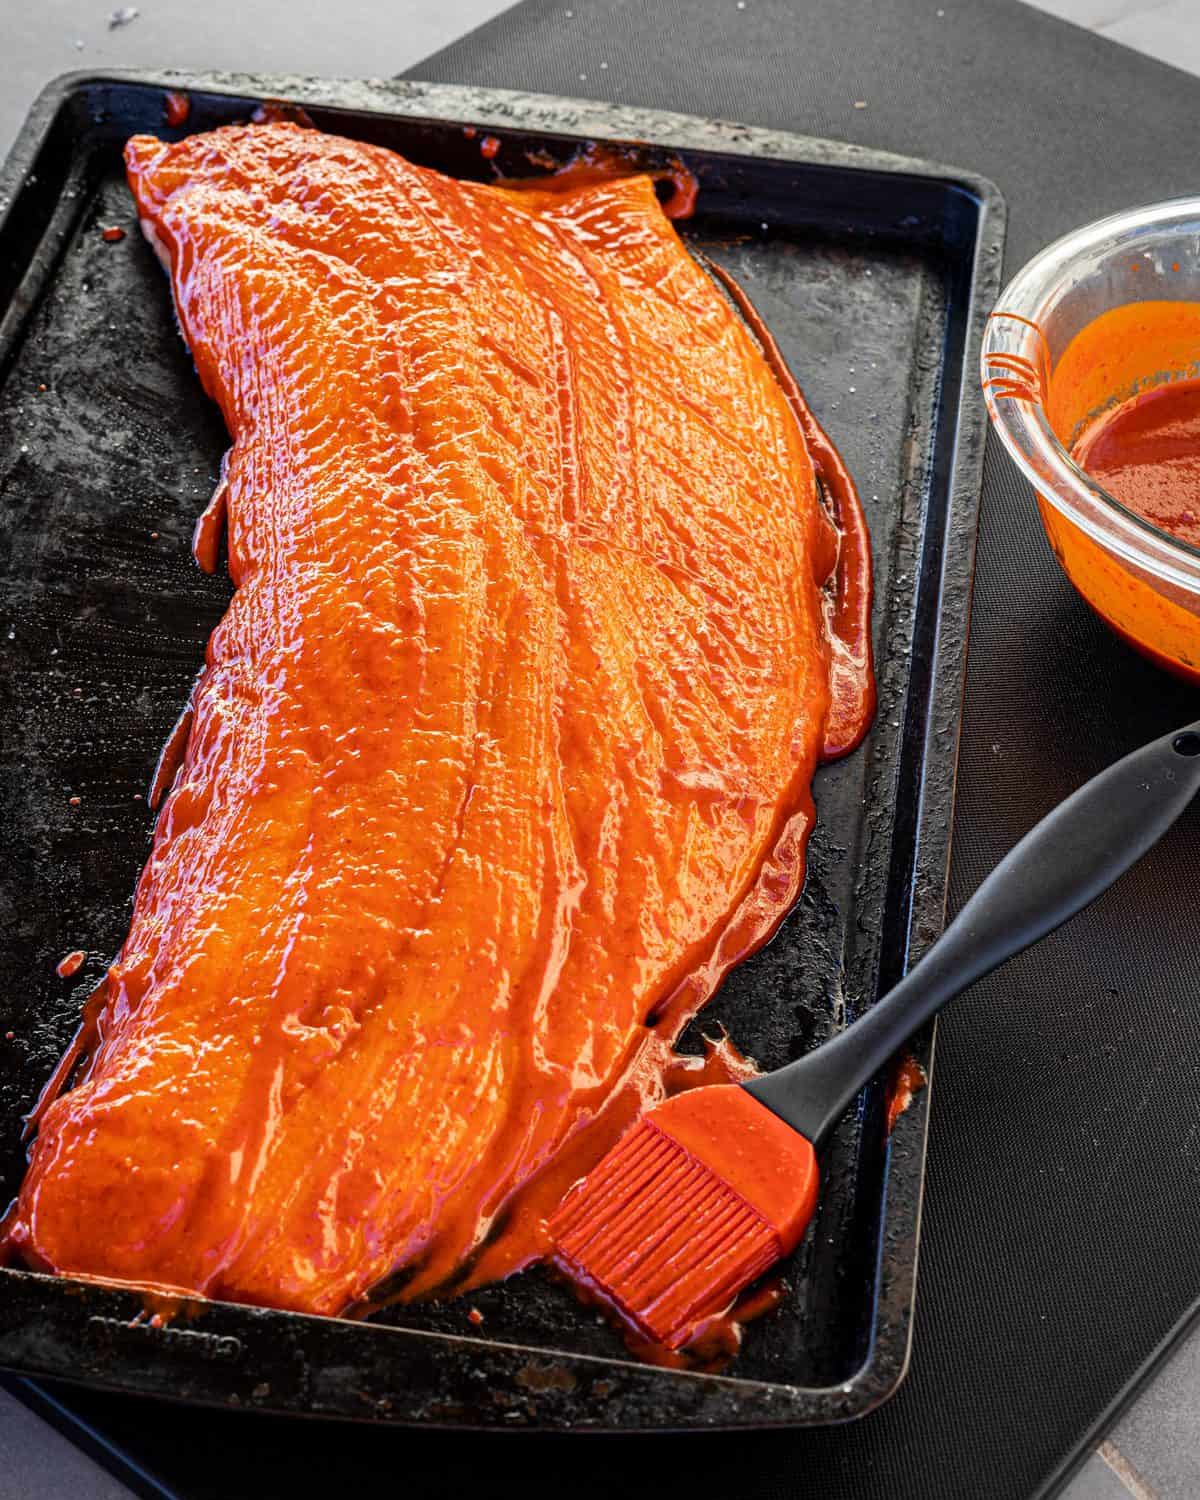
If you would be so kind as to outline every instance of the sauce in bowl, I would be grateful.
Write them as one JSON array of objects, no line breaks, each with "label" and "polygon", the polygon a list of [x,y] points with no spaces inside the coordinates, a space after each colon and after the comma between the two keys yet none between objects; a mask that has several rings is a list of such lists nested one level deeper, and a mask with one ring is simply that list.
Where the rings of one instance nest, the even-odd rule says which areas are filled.
[{"label": "sauce in bowl", "polygon": [[1049,542],[1065,573],[1082,597],[1121,636],[1157,664],[1200,685],[1200,416],[1200,195],[1127,209],[1075,229],[1034,256],[1012,279],[987,322],[981,350],[981,380],[993,425],[1017,469],[1032,487]]},{"label": "sauce in bowl", "polygon": [[1147,390],[1105,414],[1081,435],[1072,451],[1077,463],[1120,503],[1162,531],[1200,548],[1200,380],[1186,379]]},{"label": "sauce in bowl", "polygon": [[[1070,342],[1040,387],[1047,422],[1080,469],[1121,507],[1184,548],[1200,545],[1200,303],[1154,299],[1118,305],[1086,324]],[[1200,682],[1200,595],[1157,577],[1148,569],[1118,556],[1085,532],[1039,491],[1039,510],[1051,547],[1074,586],[1115,631],[1153,661],[1178,675]]]}]

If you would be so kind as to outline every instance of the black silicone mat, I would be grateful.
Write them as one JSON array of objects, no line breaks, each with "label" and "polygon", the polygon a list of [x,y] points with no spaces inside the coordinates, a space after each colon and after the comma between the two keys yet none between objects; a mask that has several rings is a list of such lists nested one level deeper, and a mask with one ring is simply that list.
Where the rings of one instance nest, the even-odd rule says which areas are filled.
[{"label": "black silicone mat", "polygon": [[[1200,879],[1192,853],[1200,828],[1198,811],[1086,916],[952,1007],[941,1023],[913,1367],[896,1400],[855,1426],[807,1434],[603,1441],[600,1446],[381,1434],[336,1442],[291,1424],[172,1412],[124,1400],[69,1395],[72,1405],[189,1497],[322,1493],[334,1479],[348,1493],[404,1483],[412,1494],[653,1495],[665,1485],[700,1495],[841,1500],[1007,1500],[1041,1491],[1200,1292],[1200,1013],[1194,977],[1200,956]],[[965,163],[996,181],[1009,202],[1008,268],[1069,227],[1122,206],[1195,190],[1200,82],[1005,0],[677,0],[533,0],[417,70],[422,77],[581,94],[732,118]],[[1070,788],[1132,745],[1198,715],[1197,693],[1162,677],[1113,640],[1072,595],[1045,547],[1025,488],[993,443],[986,464],[952,881],[959,902],[1024,829]]]}]

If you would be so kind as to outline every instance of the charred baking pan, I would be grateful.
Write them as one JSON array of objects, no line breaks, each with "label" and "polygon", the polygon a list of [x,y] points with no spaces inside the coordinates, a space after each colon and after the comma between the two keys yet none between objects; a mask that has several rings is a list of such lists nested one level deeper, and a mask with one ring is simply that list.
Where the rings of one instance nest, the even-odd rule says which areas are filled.
[{"label": "charred baking pan", "polygon": [[[721,1026],[766,1068],[816,1045],[884,990],[941,930],[984,429],[984,409],[973,379],[983,322],[998,289],[1004,206],[992,185],[968,173],[839,144],[656,112],[449,86],[129,73],[64,77],[41,96],[0,177],[0,904],[0,1169],[7,1199],[25,1166],[20,1124],[74,1030],[81,1003],[122,941],[152,828],[143,793],[230,593],[227,579],[199,574],[189,554],[190,531],[214,484],[227,438],[176,332],[166,279],[138,233],[119,150],[136,131],[172,137],[248,117],[265,98],[302,106],[317,126],[383,144],[444,172],[477,178],[545,172],[591,140],[635,143],[649,166],[677,154],[699,179],[697,212],[679,227],[686,242],[730,270],[751,296],[857,479],[871,524],[877,579],[878,716],[864,749],[817,776],[818,819],[802,898],[772,943],[737,969],[683,1039],[688,1051]],[[476,1428],[675,1429],[824,1423],[860,1416],[894,1391],[908,1364],[929,1096],[924,1090],[887,1136],[884,1084],[867,1089],[828,1149],[817,1221],[788,1265],[784,1305],[748,1328],[740,1356],[720,1375],[656,1368],[632,1360],[611,1328],[537,1268],[457,1302],[393,1308],[365,1322],[200,1302],[160,1327],[134,1292],[0,1269],[0,1365],[14,1370],[202,1403],[289,1413]],[[76,947],[89,955],[73,979],[58,978],[55,962]],[[169,125],[168,91],[187,94],[187,120]],[[932,1033],[914,1051],[929,1070]]]}]

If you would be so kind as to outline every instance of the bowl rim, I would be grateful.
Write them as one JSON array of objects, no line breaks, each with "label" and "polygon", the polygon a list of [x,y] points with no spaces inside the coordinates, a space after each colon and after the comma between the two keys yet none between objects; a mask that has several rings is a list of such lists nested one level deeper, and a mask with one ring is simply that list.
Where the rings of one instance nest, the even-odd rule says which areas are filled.
[{"label": "bowl rim", "polygon": [[[1040,496],[1107,551],[1190,592],[1200,591],[1200,548],[1159,528],[1123,504],[1079,466],[1048,423],[1042,402],[1040,370],[1050,362],[1038,319],[1082,255],[1102,248],[1135,250],[1139,235],[1193,222],[1200,237],[1200,195],[1187,195],[1113,213],[1078,227],[1046,246],[1021,267],[1006,285],[986,323],[980,358],[980,375],[990,420],[1008,453]],[[1013,378],[1012,360],[1021,361],[1031,373]]]}]

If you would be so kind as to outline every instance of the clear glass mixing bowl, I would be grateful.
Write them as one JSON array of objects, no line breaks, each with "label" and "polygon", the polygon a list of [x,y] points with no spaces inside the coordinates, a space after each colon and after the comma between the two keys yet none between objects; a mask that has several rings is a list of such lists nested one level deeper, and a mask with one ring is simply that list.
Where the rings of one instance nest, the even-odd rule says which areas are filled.
[{"label": "clear glass mixing bowl", "polygon": [[1200,377],[1200,198],[1185,198],[1123,212],[1086,225],[1048,247],[1027,264],[1009,284],[987,324],[982,353],[982,380],[991,419],[1006,449],[1034,487],[1047,537],[1064,571],[1081,594],[1114,629],[1161,666],[1200,682],[1200,550],[1162,531],[1122,505],[1073,461],[1070,451],[1080,432],[1107,408],[1166,381]]}]

